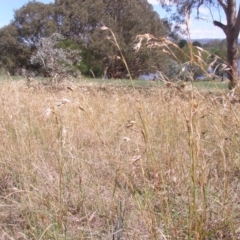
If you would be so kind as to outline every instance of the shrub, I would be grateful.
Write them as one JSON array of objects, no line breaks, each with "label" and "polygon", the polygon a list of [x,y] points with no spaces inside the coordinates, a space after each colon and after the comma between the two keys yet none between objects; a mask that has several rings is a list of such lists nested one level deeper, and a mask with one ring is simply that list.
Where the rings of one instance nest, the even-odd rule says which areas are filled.
[{"label": "shrub", "polygon": [[51,37],[45,38],[41,38],[37,46],[37,50],[36,54],[31,57],[31,63],[34,65],[39,65],[42,70],[42,73],[46,76],[51,77],[51,80],[55,80],[58,82],[66,79],[70,80],[72,76],[76,77],[80,75],[80,71],[75,71],[74,65],[79,65],[81,60],[79,57],[80,50],[72,50],[67,48],[65,49],[58,47],[58,43],[65,39],[61,34],[55,33],[50,36]]}]

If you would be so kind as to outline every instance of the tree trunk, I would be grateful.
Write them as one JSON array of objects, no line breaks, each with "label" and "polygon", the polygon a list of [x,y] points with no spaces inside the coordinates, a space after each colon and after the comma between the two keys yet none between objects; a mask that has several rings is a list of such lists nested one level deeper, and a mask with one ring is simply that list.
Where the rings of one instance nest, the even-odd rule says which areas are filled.
[{"label": "tree trunk", "polygon": [[237,13],[236,8],[236,0],[228,0],[226,1],[218,0],[218,2],[222,7],[226,15],[227,24],[226,25],[221,23],[222,22],[215,21],[213,22],[214,24],[222,29],[226,36],[227,42],[227,59],[229,68],[228,75],[228,79],[230,80],[229,85],[229,89],[233,89],[234,88],[239,87],[238,74],[238,37],[240,29],[240,5]]},{"label": "tree trunk", "polygon": [[227,36],[227,57],[228,63],[230,70],[229,69],[227,76],[228,74],[229,84],[229,88],[230,90],[238,86],[239,83],[238,78],[238,35],[235,34],[235,30],[231,31],[228,31]]},{"label": "tree trunk", "polygon": [[236,16],[236,0],[229,0],[227,1],[228,5],[225,10],[227,21],[227,26],[225,32],[227,39],[227,56],[228,64],[230,69],[228,72],[228,77],[230,81],[229,84],[229,88],[230,90],[236,87],[238,87],[238,45],[239,25],[240,16],[239,14],[240,10]]}]

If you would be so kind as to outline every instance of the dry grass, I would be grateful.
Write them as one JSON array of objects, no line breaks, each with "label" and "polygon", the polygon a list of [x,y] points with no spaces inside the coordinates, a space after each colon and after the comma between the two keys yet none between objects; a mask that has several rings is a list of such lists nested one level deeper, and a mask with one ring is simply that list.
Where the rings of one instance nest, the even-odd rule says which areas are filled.
[{"label": "dry grass", "polygon": [[195,90],[188,92],[175,88],[165,88],[135,89],[124,87],[98,86],[77,86],[73,89],[57,90],[27,88],[23,82],[2,82],[0,88],[0,201],[0,239],[7,239],[143,239],[240,239],[240,118],[238,99],[231,103],[225,92],[212,94]]}]

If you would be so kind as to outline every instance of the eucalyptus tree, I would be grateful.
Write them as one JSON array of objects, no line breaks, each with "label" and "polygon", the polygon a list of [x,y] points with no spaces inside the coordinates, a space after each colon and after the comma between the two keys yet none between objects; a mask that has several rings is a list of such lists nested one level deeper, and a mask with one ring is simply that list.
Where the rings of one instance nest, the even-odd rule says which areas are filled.
[{"label": "eucalyptus tree", "polygon": [[[116,42],[113,41],[113,36],[108,31],[101,31],[101,26],[105,25],[113,32],[121,50],[128,64],[133,77],[154,71],[161,66],[161,59],[163,59],[159,53],[155,51],[148,52],[146,49],[136,53],[132,51],[132,46],[136,36],[147,32],[159,36],[167,36],[170,32],[170,28],[167,21],[159,17],[147,0],[121,0],[117,1],[107,0],[90,0],[86,1],[78,0],[59,0],[55,2],[55,15],[59,31],[65,36],[68,36],[77,41],[78,41],[84,53],[89,52],[95,56],[98,61],[93,61],[93,64],[98,62],[98,69],[100,61],[103,75],[104,68],[109,76],[118,77],[126,77],[127,73],[125,65],[123,63],[119,50],[116,46]],[[83,55],[82,64],[87,63]]]},{"label": "eucalyptus tree", "polygon": [[49,37],[52,33],[57,32],[57,28],[56,24],[53,20],[54,14],[54,4],[44,4],[39,2],[35,2],[30,2],[19,9],[15,11],[14,18],[12,24],[16,29],[18,33],[18,41],[29,46],[29,47],[36,48],[36,45],[42,37]]},{"label": "eucalyptus tree", "polygon": [[57,31],[57,27],[53,19],[54,15],[53,6],[55,5],[51,4],[47,5],[42,3],[36,2],[30,2],[19,9],[15,10],[14,18],[10,24],[0,29],[0,50],[2,54],[1,58],[1,62],[2,66],[8,69],[12,74],[18,70],[16,69],[27,68],[35,68],[31,64],[30,59],[32,54],[36,51],[39,40],[43,37],[48,37],[53,33]]},{"label": "eucalyptus tree", "polygon": [[[39,45],[40,39],[49,37],[54,33],[59,33],[64,37],[64,41],[72,41],[82,52],[80,67],[87,74],[93,73],[96,76],[101,76],[106,69],[109,75],[126,77],[127,73],[126,68],[121,58],[121,55],[112,38],[108,31],[102,31],[101,28],[104,25],[111,29],[115,35],[121,50],[128,64],[133,77],[152,72],[162,67],[164,63],[164,59],[159,52],[143,49],[137,53],[132,51],[133,43],[137,34],[151,33],[156,36],[168,36],[170,29],[169,23],[165,19],[161,19],[158,14],[154,11],[151,4],[146,0],[120,0],[116,1],[108,0],[58,0],[53,3],[47,4],[40,3],[36,1],[29,2],[21,8],[15,11],[15,14],[11,24],[6,29],[1,31],[2,38],[8,37],[15,41],[15,47],[26,50],[21,56],[26,59],[23,62],[26,68],[31,68],[30,56],[35,54]],[[6,50],[10,60],[16,65],[14,55],[8,42],[4,40],[0,45]],[[62,43],[62,46],[67,45]]]},{"label": "eucalyptus tree", "polygon": [[11,24],[0,29],[0,66],[7,69],[11,74],[18,74],[19,70],[29,64],[29,59],[31,55],[31,51],[25,44],[21,44],[18,40],[18,33],[16,27]]}]

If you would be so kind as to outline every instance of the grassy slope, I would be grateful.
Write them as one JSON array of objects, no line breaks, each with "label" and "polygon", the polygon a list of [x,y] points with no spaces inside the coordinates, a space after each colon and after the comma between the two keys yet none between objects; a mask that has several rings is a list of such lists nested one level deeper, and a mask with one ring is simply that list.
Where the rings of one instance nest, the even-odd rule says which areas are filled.
[{"label": "grassy slope", "polygon": [[230,103],[228,96],[223,93],[210,94],[206,92],[192,91],[179,91],[174,88],[145,88],[136,90],[127,87],[103,86],[105,87],[77,85],[72,92],[68,89],[56,90],[36,87],[26,88],[24,81],[0,82],[0,162],[0,231],[0,239],[114,239],[120,239],[122,235],[126,239],[239,239],[240,210],[239,203],[240,195],[239,186],[240,170],[239,105]]}]

